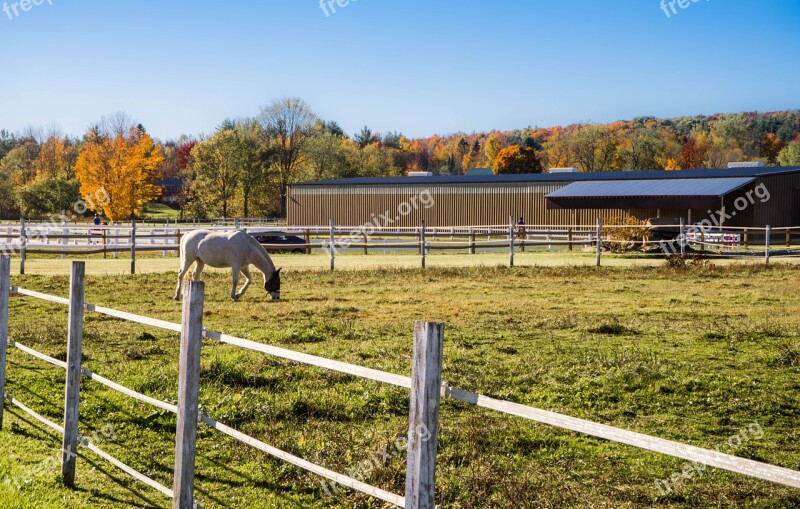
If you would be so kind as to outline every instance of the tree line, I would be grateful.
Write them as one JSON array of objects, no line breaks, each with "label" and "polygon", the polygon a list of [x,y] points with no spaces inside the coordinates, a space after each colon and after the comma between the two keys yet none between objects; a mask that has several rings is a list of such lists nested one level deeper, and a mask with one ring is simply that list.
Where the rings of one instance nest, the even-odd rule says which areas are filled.
[{"label": "tree line", "polygon": [[121,112],[101,119],[80,138],[67,137],[57,128],[28,128],[17,134],[0,129],[0,217],[39,217],[71,209],[74,203],[102,189],[111,199],[96,212],[113,221],[141,217],[146,203],[160,198],[164,180],[180,183],[175,198],[183,218],[285,216],[288,185],[300,181],[369,176],[400,176],[412,171],[428,171],[440,175],[460,175],[474,168],[491,168],[496,173],[536,173],[552,167],[576,167],[581,171],[622,171],[629,170],[722,168],[735,161],[759,161],[769,165],[800,166],[800,111],[724,114],[666,119],[644,117],[607,124],[577,124],[568,126],[411,138],[396,132],[378,134],[366,127],[350,137],[336,122],[320,119],[302,99],[290,98],[275,101],[251,117],[224,120],[212,134],[198,137],[184,136],[163,142],[150,137],[145,128]]}]

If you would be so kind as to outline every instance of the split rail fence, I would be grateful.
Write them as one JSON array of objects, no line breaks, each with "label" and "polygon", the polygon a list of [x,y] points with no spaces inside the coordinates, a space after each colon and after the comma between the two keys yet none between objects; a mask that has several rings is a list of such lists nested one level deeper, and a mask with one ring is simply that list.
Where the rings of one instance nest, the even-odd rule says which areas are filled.
[{"label": "split rail fence", "polygon": [[[65,486],[74,485],[78,442],[80,388],[82,376],[144,403],[177,415],[174,481],[171,489],[116,459],[88,441],[84,446],[134,478],[170,498],[174,509],[187,509],[199,506],[194,496],[194,474],[197,426],[202,424],[278,459],[339,484],[399,507],[418,509],[435,509],[435,474],[440,400],[451,399],[556,427],[800,489],[800,472],[569,416],[485,396],[453,387],[442,379],[443,324],[416,322],[411,378],[259,343],[209,330],[203,327],[204,286],[202,282],[190,282],[185,285],[181,324],[173,323],[86,303],[84,297],[85,263],[72,262],[69,299],[11,286],[9,256],[0,256],[0,395],[0,428],[2,424],[4,400],[62,435],[62,476]],[[303,364],[411,390],[405,496],[398,495],[320,466],[269,445],[199,412],[198,401],[201,347],[203,338]],[[97,313],[124,321],[180,333],[179,392],[176,406],[127,388],[81,366],[84,311]],[[5,390],[7,346],[65,370],[65,401],[63,426],[37,413]],[[15,341],[8,336],[10,293],[69,307],[67,358],[64,362],[45,355]]]},{"label": "split rail fence", "polygon": [[[531,250],[564,251],[596,249],[598,267],[604,250],[622,245],[632,247],[658,244],[647,240],[630,241],[609,232],[644,228],[636,225],[603,225],[601,218],[596,225],[568,226],[517,225],[511,216],[509,225],[442,227],[428,227],[423,220],[419,227],[359,227],[337,226],[332,218],[328,226],[267,228],[249,226],[249,222],[234,220],[231,226],[226,223],[201,227],[222,231],[242,230],[255,235],[282,236],[290,235],[304,238],[301,244],[263,244],[269,251],[302,250],[308,255],[315,249],[325,251],[329,257],[331,270],[335,270],[336,257],[347,250],[380,251],[414,250],[419,253],[421,266],[425,268],[427,255],[435,251],[465,251],[472,255],[482,251],[509,250],[509,264],[513,266],[515,253]],[[182,236],[202,226],[172,227],[140,227],[134,222],[129,225],[109,226],[27,225],[24,220],[17,224],[0,225],[0,253],[19,253],[20,274],[24,274],[28,254],[48,254],[61,256],[102,254],[104,258],[127,253],[131,263],[131,273],[136,273],[136,254],[146,252],[161,252],[163,257],[178,252]],[[657,227],[682,231],[678,240],[664,243],[667,254],[699,250],[708,258],[749,259],[763,255],[767,265],[771,258],[800,258],[800,249],[792,250],[800,235],[800,227],[765,228],[744,228],[730,227],[701,230],[691,225],[680,224]],[[664,257],[664,250],[656,250],[639,256]],[[778,247],[785,240],[785,249]]]}]

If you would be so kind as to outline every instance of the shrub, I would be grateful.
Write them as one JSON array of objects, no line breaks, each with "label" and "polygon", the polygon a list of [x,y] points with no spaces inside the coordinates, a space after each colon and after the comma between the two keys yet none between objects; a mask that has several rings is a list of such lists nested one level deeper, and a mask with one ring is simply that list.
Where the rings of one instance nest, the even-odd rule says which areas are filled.
[{"label": "shrub", "polygon": [[642,250],[644,243],[649,240],[650,231],[647,225],[646,221],[642,221],[630,216],[625,217],[613,217],[608,220],[609,226],[603,228],[603,234],[608,240],[609,249],[613,252],[622,252]]}]

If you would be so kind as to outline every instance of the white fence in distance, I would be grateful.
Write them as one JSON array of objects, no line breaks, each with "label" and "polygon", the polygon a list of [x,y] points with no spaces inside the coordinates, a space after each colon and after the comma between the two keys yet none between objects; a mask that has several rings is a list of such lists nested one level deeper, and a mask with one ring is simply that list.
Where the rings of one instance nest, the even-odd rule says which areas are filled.
[{"label": "white fence in distance", "polygon": [[[598,258],[602,259],[604,248],[620,244],[637,245],[647,244],[654,245],[658,242],[618,240],[609,231],[642,227],[637,225],[603,225],[600,219],[596,225],[563,225],[559,226],[517,225],[511,216],[509,225],[430,227],[423,221],[419,227],[391,227],[337,226],[332,218],[328,226],[293,227],[251,226],[246,221],[221,222],[216,225],[156,226],[140,226],[135,223],[106,226],[89,226],[15,223],[0,224],[0,253],[20,255],[20,273],[24,274],[26,257],[30,254],[54,254],[62,256],[99,254],[116,258],[126,253],[131,261],[131,274],[136,272],[136,254],[142,252],[160,252],[164,256],[178,252],[181,236],[198,228],[209,228],[221,231],[240,229],[249,233],[302,237],[301,243],[291,245],[288,249],[309,254],[316,249],[326,251],[333,271],[337,253],[348,250],[382,252],[409,250],[419,252],[421,267],[425,267],[427,254],[436,251],[465,251],[473,255],[480,251],[509,250],[509,265],[514,265],[514,253],[527,250],[572,251],[576,249],[599,250]],[[684,254],[690,248],[703,251],[710,258],[751,257],[759,254],[746,250],[754,243],[750,240],[760,241],[767,252],[763,254],[766,263],[772,257],[800,257],[800,251],[790,251],[800,228],[742,228],[730,227],[702,231],[689,225],[658,225],[660,229],[670,228],[682,231],[683,242],[667,242],[674,252]],[[270,251],[286,251],[287,243],[263,244]],[[776,237],[785,238],[786,250],[778,251]],[[651,256],[664,257],[664,252],[652,252]],[[722,254],[721,249],[733,250]]]}]

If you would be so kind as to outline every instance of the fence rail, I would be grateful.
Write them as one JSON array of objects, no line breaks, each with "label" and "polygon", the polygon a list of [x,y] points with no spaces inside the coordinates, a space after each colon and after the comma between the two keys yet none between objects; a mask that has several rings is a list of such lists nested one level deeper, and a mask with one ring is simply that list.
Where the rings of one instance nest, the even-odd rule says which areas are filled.
[{"label": "fence rail", "polygon": [[[442,350],[444,333],[442,324],[416,322],[412,374],[408,377],[263,344],[205,329],[202,325],[203,283],[191,281],[185,286],[183,321],[179,324],[85,303],[82,298],[83,262],[73,262],[70,299],[10,286],[10,259],[0,255],[0,360],[0,384],[5,400],[50,428],[65,434],[68,426],[78,427],[78,396],[66,400],[64,428],[45,418],[5,392],[5,350],[8,345],[69,372],[75,370],[88,379],[155,407],[178,415],[178,427],[184,426],[184,433],[179,431],[176,446],[175,487],[171,490],[109,455],[93,445],[89,449],[143,483],[173,499],[173,507],[183,509],[199,506],[193,495],[195,443],[192,436],[199,424],[204,424],[236,440],[309,472],[399,507],[419,509],[434,509],[436,449],[436,435],[439,425],[439,399],[451,399],[498,412],[607,440],[800,489],[800,472],[566,415],[489,397],[453,387],[442,379]],[[269,445],[199,412],[196,399],[199,382],[199,361],[201,337],[299,363],[412,390],[409,420],[409,447],[405,498],[315,464]],[[177,405],[159,401],[94,373],[82,366],[78,338],[78,308],[143,325],[181,333],[180,388]],[[8,335],[8,297],[12,293],[70,307],[71,350],[66,362],[58,361],[10,339]],[[79,388],[80,384],[72,384],[68,374],[66,387]],[[420,425],[430,433],[423,440]],[[67,485],[69,480],[67,471],[63,477]]]},{"label": "fence rail", "polygon": [[[512,217],[509,225],[426,227],[423,222],[419,227],[337,226],[333,220],[328,226],[293,227],[289,226],[257,227],[235,220],[233,226],[223,223],[202,227],[220,231],[242,230],[254,235],[293,236],[303,238],[297,243],[263,243],[266,249],[273,252],[288,251],[310,253],[314,250],[323,250],[329,257],[333,271],[337,253],[345,251],[416,251],[421,255],[420,265],[424,268],[426,255],[436,251],[465,251],[472,255],[482,251],[509,250],[509,263],[513,265],[515,252],[530,250],[567,251],[642,245],[657,248],[674,244],[674,251],[700,250],[712,258],[753,257],[752,247],[765,248],[764,258],[800,257],[800,250],[791,250],[799,243],[800,227],[761,228],[721,227],[701,229],[690,224],[658,225],[655,229],[680,231],[683,241],[629,240],[619,233],[642,229],[641,225],[595,225],[517,225]],[[163,257],[178,253],[182,236],[199,227],[143,227],[136,224],[107,226],[32,225],[24,222],[0,225],[0,253],[20,255],[20,273],[24,274],[26,257],[32,254],[71,256],[101,255],[105,258],[127,253],[131,261],[131,273],[136,273],[136,253],[161,252]],[[643,256],[665,256],[663,252],[638,253]],[[784,242],[787,249],[780,250]]]}]

